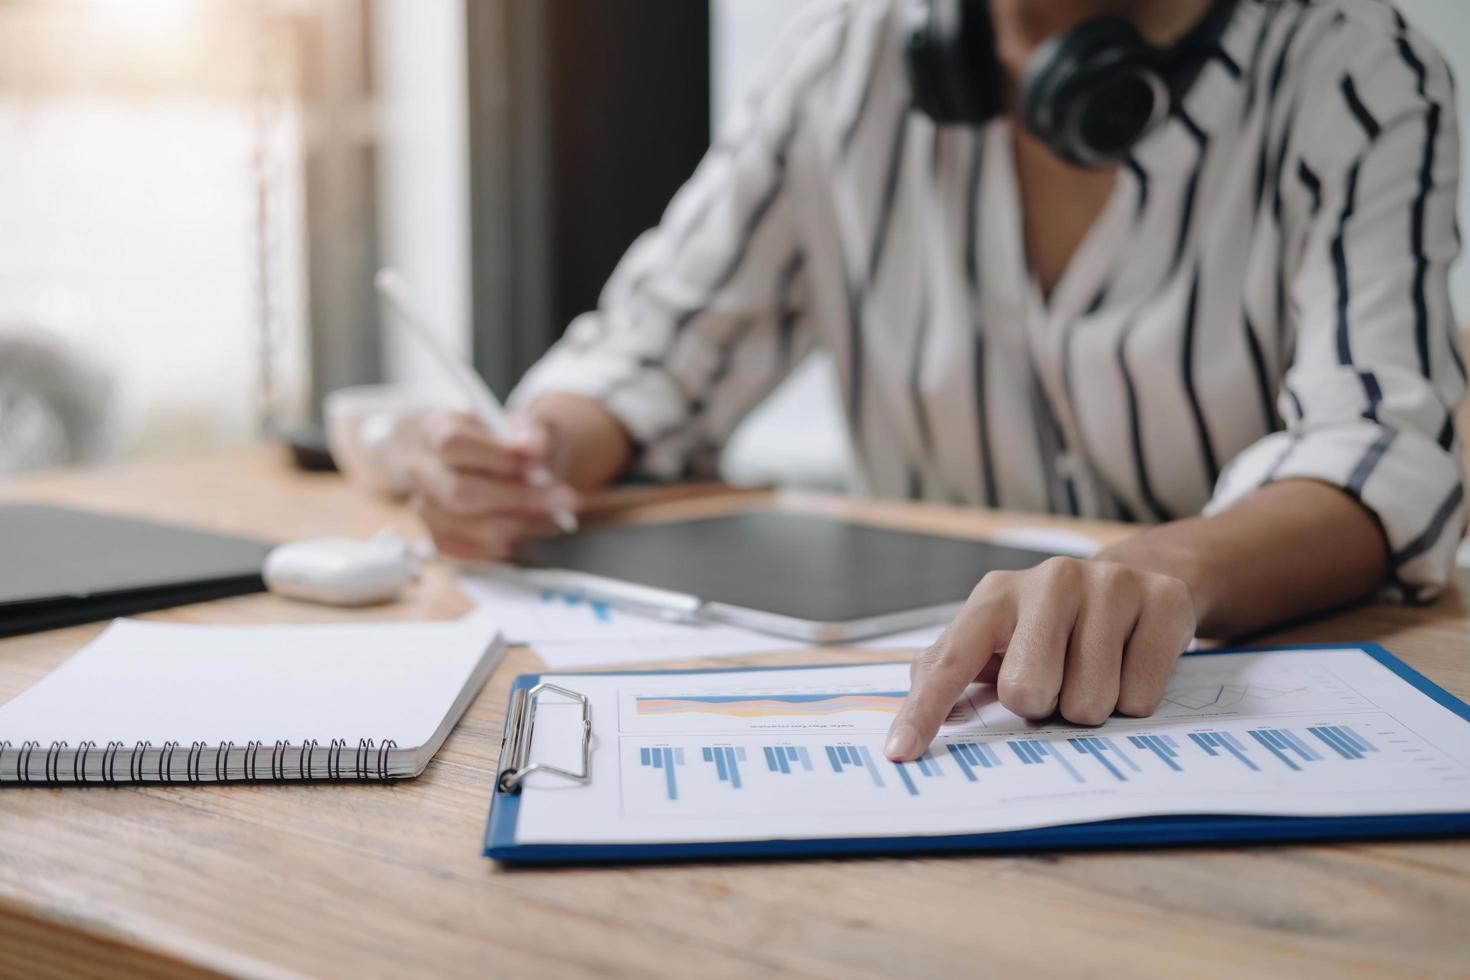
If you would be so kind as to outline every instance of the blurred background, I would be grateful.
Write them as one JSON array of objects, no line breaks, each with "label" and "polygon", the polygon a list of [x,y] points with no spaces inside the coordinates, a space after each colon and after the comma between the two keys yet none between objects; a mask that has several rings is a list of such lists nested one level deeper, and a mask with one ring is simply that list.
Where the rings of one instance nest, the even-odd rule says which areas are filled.
[{"label": "blurred background", "polygon": [[[322,395],[339,387],[388,380],[431,392],[443,386],[434,368],[382,327],[371,275],[385,263],[401,268],[442,329],[502,395],[577,313],[589,308],[620,254],[688,176],[786,22],[803,0],[0,0],[0,475],[61,464],[184,453],[239,445],[318,416]],[[837,488],[845,484],[848,460],[830,367],[818,354],[740,432],[725,455],[727,476]],[[1470,77],[1470,1],[1401,0],[1402,11],[1447,50],[1460,78]],[[1453,283],[1458,310],[1470,311],[1470,263],[1460,262]],[[1461,98],[1461,133],[1470,138],[1469,98]],[[1470,186],[1462,187],[1462,223],[1470,228]]]}]

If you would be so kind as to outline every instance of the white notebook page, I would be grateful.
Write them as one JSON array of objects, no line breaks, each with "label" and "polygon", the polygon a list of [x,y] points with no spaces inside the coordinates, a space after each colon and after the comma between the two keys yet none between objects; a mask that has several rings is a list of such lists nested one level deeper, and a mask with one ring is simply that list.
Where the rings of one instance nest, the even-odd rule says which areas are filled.
[{"label": "white notebook page", "polygon": [[0,741],[70,742],[177,742],[210,744],[316,740],[324,747],[334,738],[356,745],[359,739],[392,740],[406,750],[428,744],[495,641],[496,628],[488,618],[471,616],[455,622],[223,627],[117,620],[98,638],[56,670],[0,708]]}]

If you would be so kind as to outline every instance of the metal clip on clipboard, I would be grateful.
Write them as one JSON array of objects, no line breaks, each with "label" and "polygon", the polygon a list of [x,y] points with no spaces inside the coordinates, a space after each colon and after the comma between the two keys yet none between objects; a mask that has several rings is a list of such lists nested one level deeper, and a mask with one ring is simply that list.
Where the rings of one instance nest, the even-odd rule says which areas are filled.
[{"label": "metal clip on clipboard", "polygon": [[[512,694],[502,746],[502,759],[507,760],[502,766],[499,781],[499,790],[509,793],[519,793],[523,781],[532,772],[546,772],[586,784],[590,777],[590,742],[592,730],[589,700],[583,694],[543,681],[527,689],[516,689]],[[582,712],[581,773],[575,772],[548,764],[530,762],[536,704],[540,693],[548,691],[565,696],[581,704]]]}]

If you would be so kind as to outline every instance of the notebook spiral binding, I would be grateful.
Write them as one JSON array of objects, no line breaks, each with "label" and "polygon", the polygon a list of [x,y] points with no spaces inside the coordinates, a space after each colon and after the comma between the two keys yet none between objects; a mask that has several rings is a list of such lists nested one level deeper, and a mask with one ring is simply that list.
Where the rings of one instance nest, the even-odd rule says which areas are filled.
[{"label": "notebook spiral binding", "polygon": [[[360,739],[353,750],[346,739],[333,739],[327,748],[325,772],[317,768],[318,741],[275,741],[268,761],[269,771],[262,779],[260,758],[263,741],[248,741],[243,748],[230,741],[212,749],[207,743],[195,740],[184,754],[179,741],[166,741],[157,750],[157,764],[149,769],[146,758],[155,751],[152,741],[138,741],[129,749],[122,741],[109,741],[100,750],[95,740],[80,741],[73,752],[68,741],[53,741],[40,758],[41,777],[34,772],[40,741],[24,740],[17,749],[10,740],[0,740],[0,758],[15,750],[14,770],[0,770],[0,780],[26,784],[79,784],[120,785],[129,783],[200,784],[208,782],[307,780],[387,780],[393,778],[388,769],[389,754],[399,746],[395,740]],[[71,750],[70,780],[62,780],[63,760]],[[118,778],[119,755],[127,756],[126,778]],[[175,771],[175,757],[182,753],[183,776]],[[99,753],[101,764],[89,768],[89,758]],[[239,757],[239,774],[232,774],[231,761]],[[294,758],[297,764],[295,772],[289,775],[287,763]],[[352,750],[352,764],[344,765],[343,755]]]}]

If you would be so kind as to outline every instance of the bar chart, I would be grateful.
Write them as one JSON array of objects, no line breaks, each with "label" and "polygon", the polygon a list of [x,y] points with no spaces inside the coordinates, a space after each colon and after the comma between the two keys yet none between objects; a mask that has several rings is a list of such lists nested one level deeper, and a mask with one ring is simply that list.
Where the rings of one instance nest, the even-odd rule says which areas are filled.
[{"label": "bar chart", "polygon": [[719,782],[728,784],[730,788],[738,790],[743,786],[739,764],[746,761],[746,748],[721,744],[721,746],[701,746],[702,761],[714,765]]},{"label": "bar chart", "polygon": [[645,746],[640,748],[640,766],[660,771],[664,781],[664,789],[668,800],[675,801],[679,798],[675,766],[684,766],[684,751],[682,747],[678,748],[663,746]]},{"label": "bar chart", "polygon": [[[933,757],[932,752],[927,752],[912,762],[893,764],[906,791],[911,796],[919,796],[919,782],[925,779],[937,778],[944,775],[944,771],[937,760]],[[913,773],[919,773],[920,780],[916,782]]]},{"label": "bar chart", "polygon": [[1107,771],[1110,776],[1117,781],[1124,782],[1128,780],[1128,771],[1137,774],[1142,772],[1141,767],[1109,737],[1087,736],[1067,739],[1077,753],[1090,756]]},{"label": "bar chart", "polygon": [[1259,771],[1259,767],[1247,756],[1245,747],[1230,732],[1192,732],[1187,736],[1209,756],[1218,757],[1221,752],[1227,753],[1251,771]]},{"label": "bar chart", "polygon": [[977,771],[1002,766],[1002,761],[992,746],[985,743],[951,742],[946,747],[964,777],[971,782],[978,781]]},{"label": "bar chart", "polygon": [[547,589],[542,590],[539,597],[542,603],[546,605],[563,605],[569,607],[576,607],[585,606],[597,621],[606,623],[612,621],[612,610],[608,603],[596,600],[589,600],[574,594]]},{"label": "bar chart", "polygon": [[880,789],[885,786],[881,769],[891,769],[897,776],[900,784],[909,796],[919,796],[919,784],[914,777],[914,773],[918,773],[920,780],[943,776],[943,770],[931,751],[910,763],[893,763],[885,761],[881,767],[874,759],[873,750],[867,745],[838,744],[824,746],[830,767],[835,775],[850,770],[861,770],[867,773],[874,786]]},{"label": "bar chart", "polygon": [[1018,740],[1007,743],[1023,766],[1043,765],[1054,761],[1074,782],[1081,783],[1085,781],[1081,773],[1074,767],[1069,759],[1053,743],[1037,740]]},{"label": "bar chart", "polygon": [[1326,744],[1346,760],[1364,759],[1367,753],[1377,752],[1378,748],[1348,726],[1329,726],[1308,727],[1308,731]]},{"label": "bar chart", "polygon": [[813,767],[808,747],[786,744],[771,746],[769,745],[762,747],[768,771],[790,774],[799,766],[803,771],[811,772]]},{"label": "bar chart", "polygon": [[834,774],[841,774],[848,769],[866,771],[875,786],[881,789],[884,784],[878,765],[875,761],[871,749],[865,745],[861,746],[846,744],[824,746],[829,764]]},{"label": "bar chart", "polygon": [[[1313,772],[1336,780],[1338,769],[1366,766],[1385,755],[1370,725],[1340,720],[1330,724],[1201,726],[1121,732],[1049,732],[1038,735],[941,740],[914,762],[892,763],[883,754],[881,733],[849,738],[795,737],[773,741],[755,736],[667,741],[636,746],[637,768],[646,774],[634,806],[708,807],[727,813],[770,791],[798,809],[820,811],[848,806],[902,807],[907,800],[938,793],[960,805],[973,805],[975,791],[1039,794],[1139,785],[1170,793],[1200,786],[1248,793],[1267,786],[1266,776],[1309,777]],[[1421,763],[1431,759],[1427,749],[1417,748],[1408,756]]]},{"label": "bar chart", "polygon": [[1284,729],[1263,728],[1265,729],[1251,729],[1248,734],[1270,754],[1292,770],[1300,770],[1301,764],[1322,761],[1323,756],[1307,745],[1292,731]]},{"label": "bar chart", "polygon": [[1127,736],[1129,743],[1135,747],[1153,753],[1166,767],[1175,772],[1182,772],[1183,768],[1177,761],[1179,745],[1171,735],[1144,734]]}]

